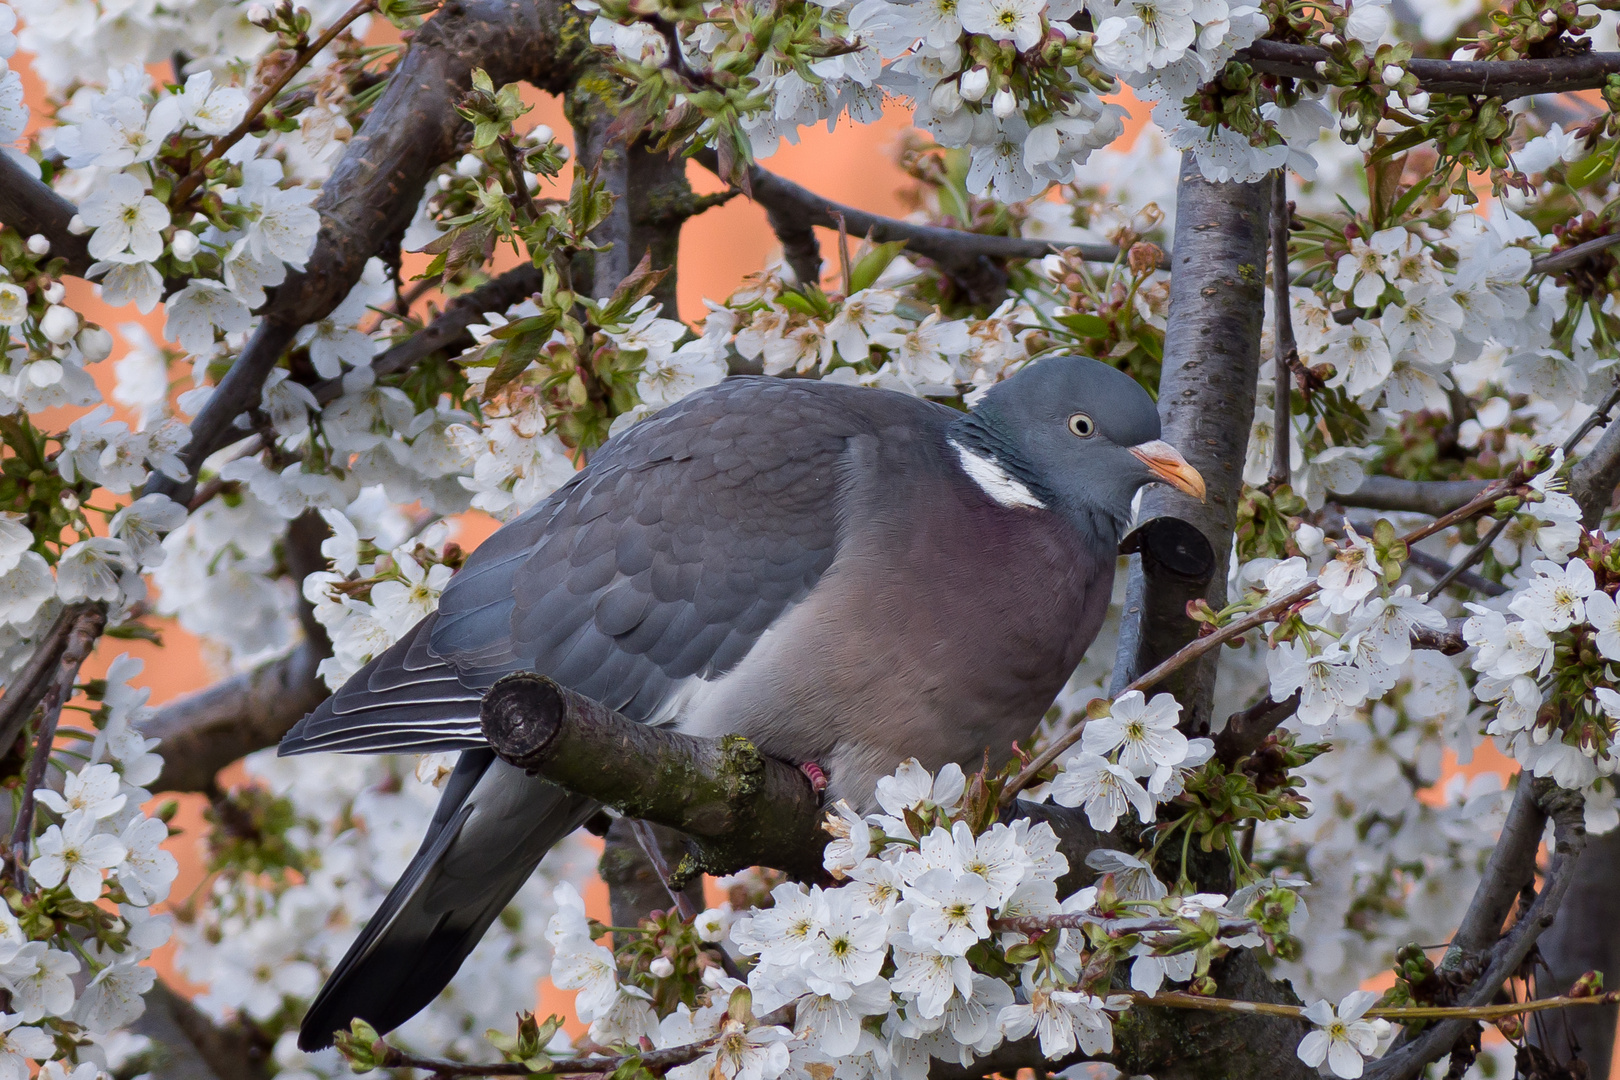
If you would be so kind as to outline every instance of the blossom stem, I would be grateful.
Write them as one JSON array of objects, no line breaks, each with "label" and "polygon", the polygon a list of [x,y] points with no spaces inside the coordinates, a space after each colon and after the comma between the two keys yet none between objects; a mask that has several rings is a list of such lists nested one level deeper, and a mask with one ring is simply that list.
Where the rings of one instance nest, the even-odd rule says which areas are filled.
[{"label": "blossom stem", "polygon": [[194,169],[181,180],[171,197],[170,207],[182,208],[204,180],[206,167],[220,158],[233,146],[248,134],[261,115],[298,72],[304,68],[345,29],[356,20],[376,8],[378,0],[359,0],[322,34],[297,54],[295,58],[250,104],[242,120],[229,132],[217,138]]}]

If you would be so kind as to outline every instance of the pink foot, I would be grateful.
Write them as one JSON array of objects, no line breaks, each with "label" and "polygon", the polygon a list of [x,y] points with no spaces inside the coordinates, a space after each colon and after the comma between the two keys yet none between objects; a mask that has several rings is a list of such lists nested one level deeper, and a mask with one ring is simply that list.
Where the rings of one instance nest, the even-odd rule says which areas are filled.
[{"label": "pink foot", "polygon": [[825,790],[828,786],[829,781],[820,766],[814,762],[805,762],[799,767],[811,782],[813,790],[819,793]]}]

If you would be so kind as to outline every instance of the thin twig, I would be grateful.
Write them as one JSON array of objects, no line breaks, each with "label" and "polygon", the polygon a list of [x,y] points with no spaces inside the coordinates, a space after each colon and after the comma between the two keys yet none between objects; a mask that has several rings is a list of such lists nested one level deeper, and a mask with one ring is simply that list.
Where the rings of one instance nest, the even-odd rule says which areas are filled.
[{"label": "thin twig", "polygon": [[1425,595],[1424,602],[1428,602],[1440,594],[1459,577],[1479,560],[1506,528],[1513,519],[1512,513],[1503,516],[1483,538],[1465,555],[1463,559],[1444,573]]},{"label": "thin twig", "polygon": [[29,764],[10,845],[13,862],[19,878],[26,854],[26,845],[32,833],[35,803],[35,791],[43,785],[62,708],[71,695],[80,668],[88,657],[105,625],[106,614],[103,605],[96,604],[80,612],[76,617],[57,665],[56,676],[44,699],[44,711]]},{"label": "thin twig", "polygon": [[1611,233],[1581,243],[1566,249],[1550,252],[1533,260],[1529,274],[1543,274],[1554,275],[1578,265],[1589,257],[1620,243],[1620,233]]},{"label": "thin twig", "polygon": [[[1224,644],[1275,619],[1278,615],[1314,595],[1321,587],[1316,581],[1311,581],[1244,617],[1196,639],[1132,682],[1122,692],[1147,690],[1178,670]],[[1512,493],[1525,482],[1524,467],[1520,466],[1508,477],[1493,484],[1469,503],[1406,534],[1401,540],[1409,546],[1487,510],[1501,498]],[[999,801],[1002,806],[1010,805],[1017,793],[1033,781],[1039,773],[1079,740],[1082,725],[1076,725],[1059,736],[1009,783]]]},{"label": "thin twig", "polygon": [[198,164],[177,186],[170,200],[170,207],[182,207],[204,179],[207,166],[220,158],[249,132],[265,109],[271,105],[282,89],[344,30],[353,22],[376,8],[377,0],[359,0],[316,40],[299,52],[291,64],[251,102],[242,120],[229,132],[217,138]]},{"label": "thin twig", "polygon": [[1599,426],[1606,426],[1610,421],[1612,411],[1620,401],[1620,380],[1602,403],[1576,430],[1566,441],[1562,448],[1566,458],[1570,455],[1588,433]]},{"label": "thin twig", "polygon": [[1273,492],[1291,481],[1291,426],[1290,405],[1291,379],[1290,364],[1297,359],[1297,348],[1292,326],[1288,276],[1288,239],[1291,211],[1286,189],[1287,169],[1277,169],[1274,174],[1270,227],[1273,271],[1274,320],[1273,459],[1267,485]]}]

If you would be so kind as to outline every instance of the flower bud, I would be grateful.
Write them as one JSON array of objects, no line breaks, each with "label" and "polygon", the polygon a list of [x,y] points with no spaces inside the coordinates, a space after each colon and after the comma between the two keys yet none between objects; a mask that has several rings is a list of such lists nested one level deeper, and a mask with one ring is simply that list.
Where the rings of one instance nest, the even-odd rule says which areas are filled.
[{"label": "flower bud", "polygon": [[189,262],[200,250],[200,240],[196,234],[188,230],[177,230],[171,242],[171,250],[175,258],[184,262]]},{"label": "flower bud", "polygon": [[54,344],[62,345],[72,340],[79,329],[79,316],[68,308],[53,304],[48,308],[40,322],[40,328],[45,337]]},{"label": "flower bud", "polygon": [[263,3],[254,3],[249,6],[246,13],[247,20],[252,24],[261,26],[271,18],[271,12]]},{"label": "flower bud", "polygon": [[997,119],[1004,119],[1012,115],[1017,110],[1017,99],[1009,88],[1004,87],[996,93],[993,100],[992,110]]},{"label": "flower bud", "polygon": [[955,83],[949,80],[945,80],[936,85],[930,96],[930,104],[937,112],[947,115],[954,114],[961,108],[962,100]]},{"label": "flower bud", "polygon": [[1406,98],[1408,109],[1415,113],[1426,113],[1430,106],[1430,94],[1424,91],[1417,91]]},{"label": "flower bud", "polygon": [[1392,87],[1399,83],[1405,74],[1399,66],[1391,64],[1384,67],[1381,73],[1381,79],[1386,86]]},{"label": "flower bud", "polygon": [[93,231],[92,227],[88,225],[83,221],[82,216],[78,214],[74,214],[70,219],[68,226],[68,231],[74,235],[85,235]]},{"label": "flower bud", "polygon": [[964,100],[976,102],[981,100],[989,88],[989,71],[980,65],[961,75],[960,84],[960,95]]},{"label": "flower bud", "polygon": [[532,145],[541,146],[553,141],[555,137],[553,129],[544,124],[539,124],[528,134],[528,140]]},{"label": "flower bud", "polygon": [[106,359],[112,351],[113,339],[109,331],[98,326],[87,326],[80,330],[76,340],[78,346],[86,361],[94,363]]},{"label": "flower bud", "polygon": [[53,282],[43,289],[42,294],[48,304],[60,304],[65,296],[65,287],[59,282]]},{"label": "flower bud", "polygon": [[44,235],[36,233],[27,238],[26,245],[29,252],[36,256],[43,256],[49,253],[51,246],[49,241]]},{"label": "flower bud", "polygon": [[457,174],[465,178],[476,178],[483,172],[483,162],[476,156],[470,153],[463,156],[456,164],[455,170]]},{"label": "flower bud", "polygon": [[1335,34],[1330,32],[1322,34],[1319,40],[1320,45],[1327,48],[1331,48],[1340,44],[1342,40]]},{"label": "flower bud", "polygon": [[657,978],[666,978],[674,973],[674,966],[671,960],[663,955],[652,960],[649,966],[649,973]]}]

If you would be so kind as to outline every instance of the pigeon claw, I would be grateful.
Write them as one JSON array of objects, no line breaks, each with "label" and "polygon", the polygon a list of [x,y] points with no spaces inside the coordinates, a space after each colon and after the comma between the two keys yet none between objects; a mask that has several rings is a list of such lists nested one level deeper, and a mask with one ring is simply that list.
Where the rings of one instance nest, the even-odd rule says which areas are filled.
[{"label": "pigeon claw", "polygon": [[827,776],[818,764],[814,762],[805,762],[800,765],[800,769],[808,778],[814,791],[819,794],[825,790],[829,784]]}]

